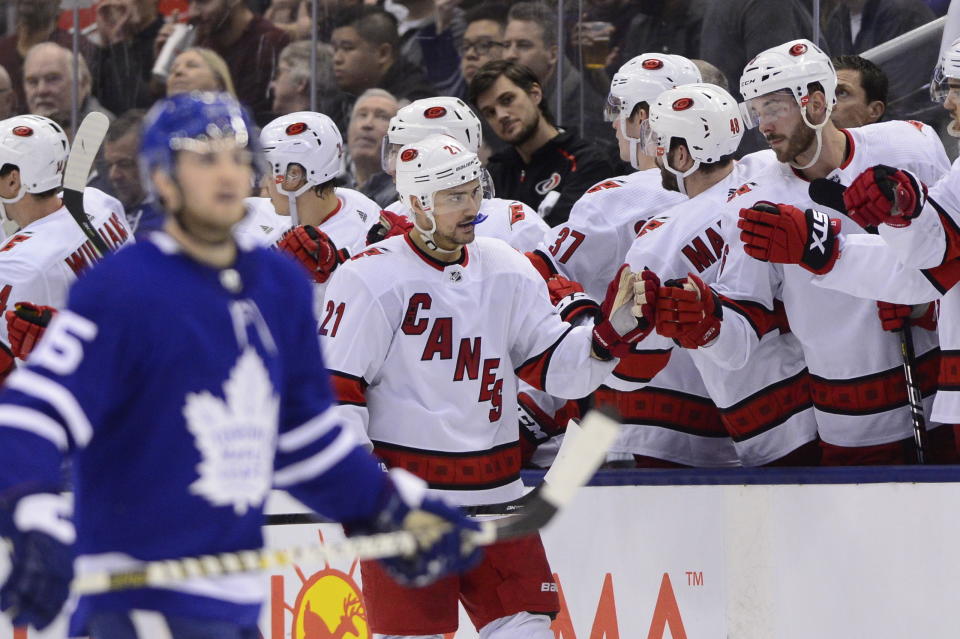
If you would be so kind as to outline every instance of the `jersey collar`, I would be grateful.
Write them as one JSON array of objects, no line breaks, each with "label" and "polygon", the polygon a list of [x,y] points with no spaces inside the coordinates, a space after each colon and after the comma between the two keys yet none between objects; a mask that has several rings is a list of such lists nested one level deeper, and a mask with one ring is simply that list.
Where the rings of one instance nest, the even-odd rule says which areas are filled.
[{"label": "jersey collar", "polygon": [[414,243],[410,237],[410,232],[403,235],[405,241],[416,255],[429,266],[437,270],[442,272],[448,267],[458,265],[466,267],[469,261],[468,246],[464,245],[460,256],[455,262],[444,262],[424,252]]}]

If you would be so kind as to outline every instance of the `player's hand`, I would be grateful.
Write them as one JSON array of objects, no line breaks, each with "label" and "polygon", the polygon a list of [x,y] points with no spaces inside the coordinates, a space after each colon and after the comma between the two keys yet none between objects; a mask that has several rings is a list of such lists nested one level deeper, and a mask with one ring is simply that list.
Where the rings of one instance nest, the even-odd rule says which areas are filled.
[{"label": "player's hand", "polygon": [[908,321],[913,325],[929,330],[937,330],[937,306],[935,302],[913,306],[879,301],[877,303],[879,319],[884,330],[894,332],[901,330]]},{"label": "player's hand", "polygon": [[602,320],[603,314],[599,304],[585,293],[583,288],[578,282],[572,281],[560,275],[553,275],[546,282],[551,303],[555,306],[563,321],[577,325],[590,321],[596,322]]},{"label": "player's hand", "polygon": [[628,265],[623,264],[609,285],[601,309],[605,319],[594,327],[592,353],[597,359],[606,360],[628,356],[634,343],[641,341],[654,328],[648,317],[638,317],[635,313],[636,306],[643,306],[643,301],[639,300],[637,290],[646,286],[646,280],[631,271]]},{"label": "player's hand", "polygon": [[290,254],[306,268],[316,283],[323,283],[327,281],[337,266],[345,261],[348,257],[345,251],[339,250],[333,242],[322,230],[310,225],[303,225],[295,227],[286,233],[277,244],[280,249]]},{"label": "player's hand", "polygon": [[656,330],[660,335],[675,340],[682,348],[693,349],[708,345],[719,336],[722,320],[722,307],[716,293],[696,275],[689,273],[686,280],[668,280],[658,291],[656,302]]},{"label": "player's hand", "polygon": [[15,357],[24,360],[30,353],[45,331],[53,316],[57,313],[57,309],[49,306],[36,305],[28,302],[16,302],[14,311],[7,311],[5,315],[10,343],[11,350]]},{"label": "player's hand", "polygon": [[885,224],[895,227],[904,227],[909,225],[912,219],[919,216],[926,199],[926,187],[910,173],[881,164],[867,169],[856,178],[844,192],[843,197],[848,215],[858,224],[864,227]]},{"label": "player's hand", "polygon": [[456,507],[439,498],[426,496],[426,483],[402,469],[392,469],[390,473],[378,511],[370,521],[346,523],[345,527],[350,535],[371,534],[404,530],[412,533],[417,540],[418,550],[414,555],[388,558],[380,560],[385,569],[398,583],[416,587],[424,586],[450,574],[465,572],[479,562],[483,552],[471,542],[472,534],[480,530],[480,526]]},{"label": "player's hand", "polygon": [[839,255],[839,243],[837,237],[840,230],[840,220],[828,217],[825,213],[810,209],[803,211],[790,205],[759,201],[750,208],[740,210],[738,226],[741,230],[740,238],[748,255],[762,261],[789,264],[797,264],[816,274],[823,274],[830,271]]},{"label": "player's hand", "polygon": [[66,516],[70,508],[60,495],[49,493],[34,493],[22,497],[10,504],[0,502],[0,533],[12,540],[11,566],[8,578],[0,589],[0,607],[11,619],[14,626],[31,626],[41,631],[56,618],[68,596],[70,583],[73,577],[73,554],[71,548],[75,538],[73,526]]},{"label": "player's hand", "polygon": [[413,223],[408,220],[405,216],[397,214],[387,210],[381,210],[379,221],[370,228],[367,234],[366,242],[367,246],[397,235],[403,235],[414,227]]}]

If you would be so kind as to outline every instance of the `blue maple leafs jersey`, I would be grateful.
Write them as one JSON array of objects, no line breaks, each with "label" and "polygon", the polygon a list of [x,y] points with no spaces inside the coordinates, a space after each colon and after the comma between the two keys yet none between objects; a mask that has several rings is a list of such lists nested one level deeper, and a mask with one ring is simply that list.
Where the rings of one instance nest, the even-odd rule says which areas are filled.
[{"label": "blue maple leafs jersey", "polygon": [[[72,455],[78,573],[134,568],[139,562],[260,548],[263,503],[272,487],[285,489],[322,514],[345,522],[371,516],[386,480],[373,459],[359,447],[350,431],[341,429],[328,410],[333,401],[311,309],[312,291],[301,267],[279,253],[260,248],[240,251],[231,277],[184,256],[170,236],[157,233],[147,241],[108,257],[73,286],[66,309],[57,315],[26,365],[10,376],[0,398],[0,494],[26,485],[55,487],[64,454]],[[81,632],[91,611],[136,608],[158,610],[166,614],[256,623],[265,582],[259,574],[244,574],[212,579],[195,579],[164,589],[140,589],[83,598],[73,618],[72,631]]]}]

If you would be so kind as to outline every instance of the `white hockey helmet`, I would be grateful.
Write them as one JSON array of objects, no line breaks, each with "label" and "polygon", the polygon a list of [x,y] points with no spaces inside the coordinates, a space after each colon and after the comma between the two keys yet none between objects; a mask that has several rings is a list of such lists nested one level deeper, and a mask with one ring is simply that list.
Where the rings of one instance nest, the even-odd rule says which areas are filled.
[{"label": "white hockey helmet", "polygon": [[430,225],[429,229],[422,228],[417,221],[417,215],[413,216],[415,227],[430,248],[440,250],[433,241],[436,224],[434,208],[434,195],[439,191],[451,188],[475,180],[481,180],[483,168],[477,155],[451,136],[440,134],[433,134],[413,143],[404,145],[397,156],[396,169],[396,187],[402,202],[409,205],[411,196],[416,197]]},{"label": "white hockey helmet", "polygon": [[633,58],[622,65],[613,77],[604,111],[605,120],[609,122],[617,121],[622,137],[628,141],[630,150],[630,163],[635,168],[639,168],[638,152],[640,148],[640,139],[627,135],[626,122],[632,115],[637,105],[645,101],[649,105],[665,90],[686,84],[702,82],[700,70],[688,59],[679,55],[655,53],[647,53]]},{"label": "white hockey helmet", "polygon": [[931,83],[930,90],[932,101],[941,103],[944,102],[949,91],[948,79],[960,80],[960,37],[945,48],[935,69]]},{"label": "white hockey helmet", "polygon": [[473,153],[478,154],[482,141],[482,130],[480,120],[470,107],[461,100],[454,97],[432,97],[418,100],[400,109],[390,121],[387,134],[383,139],[381,147],[381,166],[386,173],[394,173],[396,154],[403,145],[413,143],[433,134],[444,134],[455,138],[460,144]]},{"label": "white hockey helmet", "polygon": [[[304,111],[281,116],[264,127],[260,134],[261,145],[267,160],[271,167],[279,191],[290,200],[290,211],[293,223],[297,224],[296,207],[296,198],[309,189],[339,176],[342,172],[343,141],[340,131],[328,116],[316,112]],[[280,186],[291,164],[301,165],[306,175],[306,182],[295,191],[287,191]]]},{"label": "white hockey helmet", "polygon": [[[791,93],[800,109],[801,116],[805,125],[816,131],[817,148],[809,164],[794,167],[802,170],[813,165],[819,158],[822,147],[822,129],[830,119],[831,112],[836,103],[837,78],[835,69],[829,56],[807,39],[796,39],[763,51],[746,65],[740,79],[740,90],[745,102],[743,113],[745,124],[751,129],[759,124],[757,98],[781,91]],[[822,122],[813,125],[808,118],[806,107],[810,97],[810,83],[818,83],[822,86],[826,101],[826,111]]]},{"label": "white hockey helmet", "polygon": [[[711,163],[736,152],[745,130],[738,103],[727,91],[718,86],[705,83],[697,83],[670,89],[660,94],[650,106],[650,116],[641,125],[641,139],[646,152],[652,151],[661,158],[665,168],[676,175],[681,192],[685,193],[683,180],[697,170],[701,163]],[[691,168],[682,172],[671,166],[668,157],[671,140],[675,138],[683,139],[694,162]]]},{"label": "white hockey helmet", "polygon": [[3,203],[10,204],[20,201],[26,193],[41,193],[61,186],[66,162],[69,152],[69,144],[67,136],[61,127],[51,119],[36,115],[20,115],[0,121],[0,168],[4,165],[12,165],[17,167],[20,173],[21,187],[19,192],[14,198],[0,198]]}]

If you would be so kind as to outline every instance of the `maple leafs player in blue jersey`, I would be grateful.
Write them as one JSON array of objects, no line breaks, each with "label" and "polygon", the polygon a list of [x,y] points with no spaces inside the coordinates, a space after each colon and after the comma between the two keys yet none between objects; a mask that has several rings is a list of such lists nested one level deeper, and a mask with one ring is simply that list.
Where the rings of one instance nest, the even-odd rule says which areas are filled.
[{"label": "maple leafs player in blue jersey", "polygon": [[[77,574],[137,568],[142,562],[261,548],[264,502],[272,487],[284,489],[318,512],[363,533],[401,529],[411,513],[450,523],[439,540],[422,540],[423,551],[413,558],[384,561],[391,575],[418,584],[473,564],[479,551],[464,547],[464,532],[479,528],[454,508],[424,494],[423,483],[409,475],[386,473],[328,411],[333,401],[316,334],[310,285],[298,265],[276,251],[238,246],[230,230],[244,215],[244,199],[251,183],[257,137],[244,110],[227,94],[182,94],[158,103],[147,116],[142,145],[142,166],[169,215],[162,233],[106,259],[72,287],[67,307],[58,314],[26,364],[9,377],[0,398],[0,534],[12,539],[12,570],[0,593],[0,604],[16,625],[48,626],[67,597],[74,557]],[[170,636],[233,639],[259,637],[256,625],[266,582],[261,575],[247,573],[81,597],[70,630],[99,639],[137,638],[137,614],[145,609],[168,626]],[[71,456],[75,515],[69,519],[58,492],[62,460]]]}]

